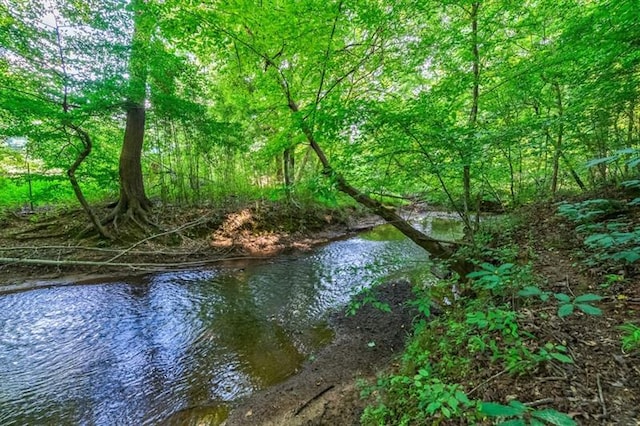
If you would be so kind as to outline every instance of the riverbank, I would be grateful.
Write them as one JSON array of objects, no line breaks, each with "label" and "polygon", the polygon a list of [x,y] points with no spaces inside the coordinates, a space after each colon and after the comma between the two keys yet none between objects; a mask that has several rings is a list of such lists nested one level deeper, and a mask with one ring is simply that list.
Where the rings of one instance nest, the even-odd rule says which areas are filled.
[{"label": "riverbank", "polygon": [[[413,296],[404,283],[381,287],[382,300],[393,300],[394,312],[389,316],[369,306],[356,317],[346,319],[338,338],[300,373],[280,385],[250,397],[232,412],[226,425],[309,425],[360,424],[365,406],[373,407],[365,416],[365,424],[399,424],[406,414],[422,419],[419,424],[492,424],[497,421],[538,418],[555,425],[640,425],[640,336],[624,330],[625,324],[639,326],[640,289],[636,264],[617,266],[615,262],[589,263],[595,254],[586,249],[575,224],[557,214],[557,204],[540,204],[503,223],[485,250],[485,261],[494,262],[495,267],[513,260],[515,266],[508,274],[497,273],[506,288],[488,293],[477,283],[468,295],[475,293],[474,299],[460,300],[414,335],[412,320],[418,313],[408,311],[404,302]],[[517,295],[518,289],[533,287],[552,298],[541,301]],[[637,209],[615,218],[637,224],[639,217]],[[560,313],[564,293],[574,305],[571,314]],[[384,355],[374,360],[365,358],[373,353],[372,348],[385,348]],[[361,333],[377,331],[379,335],[361,338]],[[578,300],[581,295],[585,301],[580,307]],[[460,399],[452,402],[446,394]],[[365,325],[366,332],[357,327]]]},{"label": "riverbank", "polygon": [[357,383],[373,380],[378,371],[387,367],[392,360],[402,352],[408,334],[411,330],[411,322],[417,312],[404,303],[411,297],[411,287],[408,280],[386,284],[377,288],[374,293],[379,300],[389,305],[392,312],[386,313],[367,304],[352,316],[345,316],[344,311],[335,312],[330,319],[330,323],[336,334],[334,341],[308,361],[301,372],[277,385],[256,393],[235,407],[225,426],[275,425],[347,425],[358,424],[366,402],[360,398]]},{"label": "riverbank", "polygon": [[87,219],[82,210],[42,210],[35,213],[5,212],[0,219],[0,292],[21,291],[41,286],[62,285],[66,283],[90,282],[103,277],[127,276],[166,271],[233,264],[299,251],[307,251],[319,245],[357,233],[381,223],[380,219],[353,208],[337,209],[289,204],[263,202],[222,208],[210,207],[187,208],[159,207],[153,211],[153,221],[157,228],[141,235],[139,229],[131,229],[118,240],[107,241],[91,235],[80,236],[86,231]]}]

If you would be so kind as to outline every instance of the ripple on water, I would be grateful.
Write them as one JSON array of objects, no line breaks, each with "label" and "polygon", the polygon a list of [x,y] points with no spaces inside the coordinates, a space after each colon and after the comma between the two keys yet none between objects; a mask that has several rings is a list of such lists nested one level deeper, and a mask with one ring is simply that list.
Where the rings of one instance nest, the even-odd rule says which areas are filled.
[{"label": "ripple on water", "polygon": [[424,258],[423,250],[404,239],[378,235],[335,242],[304,255],[283,256],[275,260],[207,271],[183,271],[103,284],[54,287],[0,296],[0,425],[42,424],[68,424],[125,425],[156,424],[169,421],[204,418],[217,421],[226,416],[227,403],[284,379],[298,370],[306,357],[331,339],[332,334],[322,322],[327,311],[343,305],[355,291]]}]

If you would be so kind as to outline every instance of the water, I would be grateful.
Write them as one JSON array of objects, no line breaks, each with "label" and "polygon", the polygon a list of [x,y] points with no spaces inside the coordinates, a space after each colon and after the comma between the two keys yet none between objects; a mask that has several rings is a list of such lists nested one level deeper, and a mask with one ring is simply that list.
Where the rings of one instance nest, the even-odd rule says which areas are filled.
[{"label": "water", "polygon": [[298,371],[305,359],[331,340],[332,332],[322,321],[327,312],[345,304],[355,291],[387,275],[412,268],[426,257],[424,251],[385,226],[357,237],[335,242],[303,255],[283,256],[273,260],[208,270],[174,272],[90,285],[73,285],[39,289],[0,296],[0,425],[42,424],[131,425],[171,423],[185,424],[196,418],[214,424],[224,420],[232,402],[255,391],[277,383]]}]

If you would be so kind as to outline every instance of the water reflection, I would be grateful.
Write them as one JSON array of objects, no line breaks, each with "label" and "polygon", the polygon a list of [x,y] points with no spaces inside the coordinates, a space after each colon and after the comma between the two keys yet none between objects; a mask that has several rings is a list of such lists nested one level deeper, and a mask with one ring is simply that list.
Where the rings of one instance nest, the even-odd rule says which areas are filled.
[{"label": "water reflection", "polygon": [[0,296],[0,425],[57,424],[138,425],[177,421],[185,425],[190,415],[204,416],[214,423],[226,417],[228,403],[253,391],[278,382],[297,371],[306,357],[330,339],[331,333],[321,323],[327,310],[345,303],[353,292],[384,275],[403,269],[424,258],[424,252],[407,240],[391,236],[384,230],[357,238],[336,242],[303,256],[285,256],[273,261],[211,271],[186,271],[149,276],[144,279],[93,285],[56,287]]}]

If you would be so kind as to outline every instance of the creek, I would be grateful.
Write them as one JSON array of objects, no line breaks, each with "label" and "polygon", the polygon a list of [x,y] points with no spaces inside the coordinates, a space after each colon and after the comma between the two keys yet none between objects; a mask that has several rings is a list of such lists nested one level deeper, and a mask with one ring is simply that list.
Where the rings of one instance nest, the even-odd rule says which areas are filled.
[{"label": "creek", "polygon": [[[0,425],[48,424],[137,425],[164,423],[178,412],[207,406],[211,423],[221,422],[235,401],[256,391],[282,381],[299,370],[306,359],[331,341],[333,334],[325,321],[328,313],[344,306],[355,292],[379,280],[415,269],[417,262],[424,263],[426,253],[386,224],[354,237],[330,243],[306,253],[280,256],[271,260],[247,261],[213,269],[154,274],[141,277],[104,279],[100,283],[54,286],[0,295]],[[459,239],[461,232],[459,221],[427,216],[422,225],[434,238]]]}]

